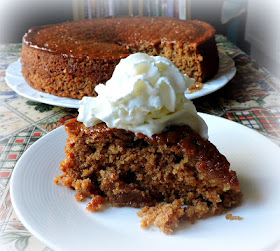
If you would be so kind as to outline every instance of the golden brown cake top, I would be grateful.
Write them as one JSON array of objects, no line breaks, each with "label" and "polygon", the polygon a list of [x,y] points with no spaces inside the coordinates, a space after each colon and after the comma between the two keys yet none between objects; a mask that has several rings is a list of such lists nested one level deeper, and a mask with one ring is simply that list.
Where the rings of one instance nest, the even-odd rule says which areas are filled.
[{"label": "golden brown cake top", "polygon": [[181,43],[182,45],[186,43],[192,43],[196,46],[215,35],[215,30],[211,25],[201,21],[195,20],[180,20],[168,17],[109,17],[103,18],[70,22],[66,22],[54,25],[49,25],[34,27],[30,29],[23,39],[23,42],[33,47],[56,53],[61,53],[67,56],[78,57],[83,57],[87,56],[92,59],[105,59],[114,58],[118,59],[126,57],[130,54],[129,48],[138,48],[143,44],[150,44],[151,47],[154,47],[161,43],[166,44]]}]

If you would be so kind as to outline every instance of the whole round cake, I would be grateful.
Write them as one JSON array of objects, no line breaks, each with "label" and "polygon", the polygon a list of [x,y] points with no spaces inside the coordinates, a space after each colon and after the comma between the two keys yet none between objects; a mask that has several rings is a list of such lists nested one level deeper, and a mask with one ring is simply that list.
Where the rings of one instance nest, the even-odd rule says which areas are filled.
[{"label": "whole round cake", "polygon": [[211,78],[217,73],[219,61],[215,38],[215,29],[210,25],[204,22],[196,20],[180,20],[168,17],[107,17],[103,18],[61,23],[54,25],[48,25],[31,28],[23,37],[22,56],[22,73],[28,84],[37,90],[59,96],[80,99],[84,96],[96,96],[95,86],[110,79],[115,68],[121,59],[133,53],[142,52],[152,55],[158,55],[166,57],[171,60],[180,71],[199,82],[203,82]]}]

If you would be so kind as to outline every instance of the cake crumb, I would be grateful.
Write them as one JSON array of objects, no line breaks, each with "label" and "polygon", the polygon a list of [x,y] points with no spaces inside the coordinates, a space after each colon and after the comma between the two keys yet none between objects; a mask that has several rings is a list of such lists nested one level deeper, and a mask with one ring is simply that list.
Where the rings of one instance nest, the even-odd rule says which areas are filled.
[{"label": "cake crumb", "polygon": [[83,193],[79,192],[78,191],[75,195],[75,200],[80,202],[85,200],[85,197]]},{"label": "cake crumb", "polygon": [[105,200],[102,196],[98,195],[94,196],[93,196],[92,200],[89,202],[86,208],[87,210],[92,212],[96,212],[101,210],[102,206],[105,202]]},{"label": "cake crumb", "polygon": [[58,185],[60,184],[59,177],[58,176],[54,178],[54,183]]},{"label": "cake crumb", "polygon": [[225,217],[227,220],[232,220],[230,221],[235,220],[240,220],[238,221],[243,220],[243,217],[238,216],[234,216],[230,213],[227,213]]},{"label": "cake crumb", "polygon": [[203,83],[199,82],[196,82],[190,87],[189,88],[190,93],[193,93],[202,89],[203,89]]},{"label": "cake crumb", "polygon": [[147,206],[137,213],[138,217],[142,217],[141,223],[141,227],[144,229],[148,228],[153,225],[159,227],[161,231],[165,233],[166,234],[171,234],[173,233],[175,228],[178,227],[179,222],[180,218],[184,215],[184,211],[183,207],[182,209],[183,201],[179,199],[177,200],[172,201],[174,202],[168,204],[163,202],[164,203],[160,203],[153,207],[149,207]]}]

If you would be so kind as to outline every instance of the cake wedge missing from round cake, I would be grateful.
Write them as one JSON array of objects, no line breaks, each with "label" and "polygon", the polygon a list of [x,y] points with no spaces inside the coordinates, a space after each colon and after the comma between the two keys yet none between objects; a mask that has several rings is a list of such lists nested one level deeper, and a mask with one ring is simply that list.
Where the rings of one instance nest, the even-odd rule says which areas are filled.
[{"label": "cake wedge missing from round cake", "polygon": [[66,157],[59,167],[63,173],[56,178],[55,182],[76,190],[76,199],[80,201],[88,197],[93,198],[86,209],[93,211],[100,211],[104,203],[108,202],[113,206],[119,207],[128,206],[142,209],[138,214],[142,219],[142,227],[147,228],[153,225],[158,226],[165,234],[171,234],[181,221],[186,220],[193,222],[197,219],[226,212],[231,208],[240,204],[242,195],[236,173],[230,169],[230,165],[228,161],[208,139],[208,129],[206,123],[197,113],[194,104],[185,98],[184,91],[189,82],[175,67],[170,60],[160,57],[152,57],[142,53],[136,53],[122,60],[116,68],[111,79],[104,85],[99,85],[95,88],[98,93],[97,97],[84,97],[80,103],[79,116],[65,124],[68,137],[65,149]]},{"label": "cake wedge missing from round cake", "polygon": [[189,20],[185,21],[167,17],[109,17],[63,23],[30,28],[23,38],[21,63],[23,76],[29,85],[37,90],[58,96],[80,99],[84,96],[96,96],[95,86],[101,83],[105,84],[111,77],[115,67],[121,59],[133,53],[142,52],[152,55],[160,55],[168,58],[185,74],[199,82],[203,82],[213,77],[218,72],[219,60],[215,37],[215,29],[209,24],[196,20]]}]

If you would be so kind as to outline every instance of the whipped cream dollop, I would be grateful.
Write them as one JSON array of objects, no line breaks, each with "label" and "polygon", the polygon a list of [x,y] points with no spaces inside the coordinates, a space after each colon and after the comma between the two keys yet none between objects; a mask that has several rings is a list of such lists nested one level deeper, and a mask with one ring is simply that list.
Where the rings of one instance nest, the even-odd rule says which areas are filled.
[{"label": "whipped cream dollop", "polygon": [[121,60],[115,68],[111,79],[107,81],[106,85],[102,84],[97,85],[95,89],[99,96],[95,97],[84,97],[80,102],[78,121],[83,122],[85,126],[90,127],[104,121],[108,127],[129,130],[135,133],[141,133],[150,137],[155,134],[161,133],[164,129],[170,125],[188,125],[203,137],[208,139],[208,129],[206,124],[203,119],[199,116],[193,103],[184,96],[184,92],[194,83],[194,80],[184,76],[174,64],[169,59],[159,56],[150,56],[144,53],[138,53],[130,55],[126,58]]}]

